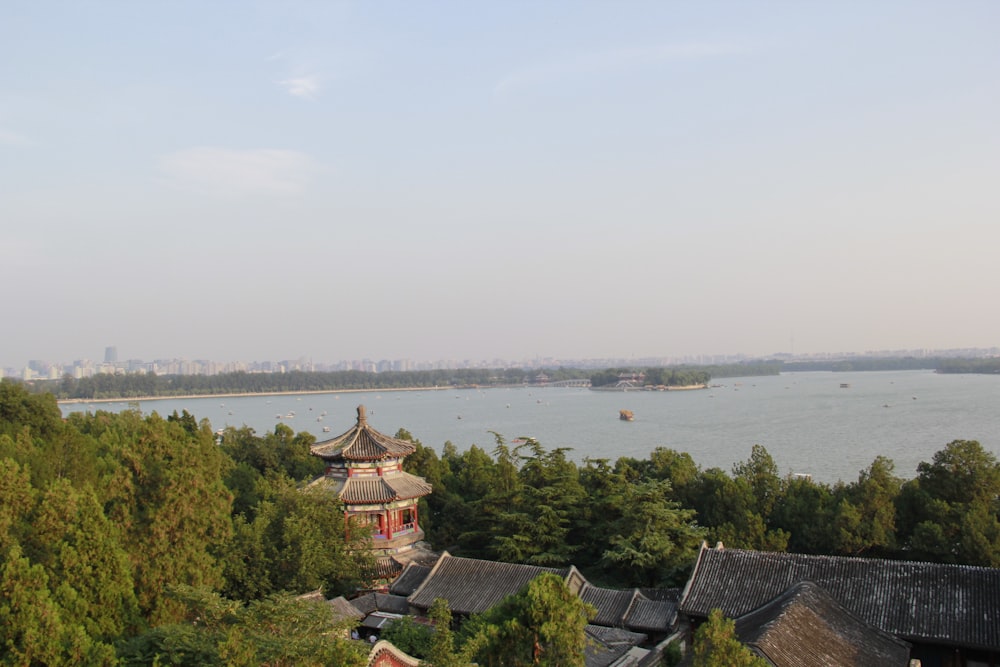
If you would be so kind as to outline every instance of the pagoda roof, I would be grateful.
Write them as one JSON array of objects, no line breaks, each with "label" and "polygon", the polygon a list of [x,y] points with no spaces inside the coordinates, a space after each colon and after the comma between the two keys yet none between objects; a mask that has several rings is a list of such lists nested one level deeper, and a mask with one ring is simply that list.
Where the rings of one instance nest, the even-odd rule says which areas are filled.
[{"label": "pagoda roof", "polygon": [[399,471],[387,475],[364,477],[344,477],[324,476],[313,481],[311,486],[334,493],[347,505],[358,504],[383,504],[401,500],[420,498],[432,492],[432,486],[419,477],[405,472]]},{"label": "pagoda roof", "polygon": [[413,453],[416,448],[411,442],[388,436],[377,431],[368,424],[364,404],[357,407],[357,424],[346,432],[334,438],[315,443],[311,448],[311,453],[325,460],[373,461],[403,457]]}]

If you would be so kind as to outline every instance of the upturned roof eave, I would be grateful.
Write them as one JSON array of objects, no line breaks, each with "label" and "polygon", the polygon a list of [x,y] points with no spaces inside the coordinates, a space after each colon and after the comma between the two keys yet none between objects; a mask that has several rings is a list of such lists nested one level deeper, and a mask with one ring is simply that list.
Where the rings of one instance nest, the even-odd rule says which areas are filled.
[{"label": "upturned roof eave", "polygon": [[[412,443],[383,434],[368,425],[364,405],[359,405],[358,410],[358,419],[354,427],[339,436],[314,444],[310,449],[311,454],[328,461],[346,460],[359,462],[368,461],[377,461],[404,457],[415,452],[416,448]],[[375,450],[362,453],[353,453],[354,449],[362,449],[366,447]],[[359,442],[364,434],[367,442],[363,447]]]}]

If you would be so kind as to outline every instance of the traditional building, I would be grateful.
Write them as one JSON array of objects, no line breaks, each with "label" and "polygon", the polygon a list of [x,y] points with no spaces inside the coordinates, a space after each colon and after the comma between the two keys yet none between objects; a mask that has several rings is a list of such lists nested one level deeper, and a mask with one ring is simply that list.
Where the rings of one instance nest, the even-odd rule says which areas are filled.
[{"label": "traditional building", "polygon": [[[715,608],[734,619],[740,638],[763,654],[768,640],[763,629],[768,620],[782,618],[769,648],[803,656],[800,662],[771,664],[829,664],[812,661],[814,646],[825,635],[827,649],[841,651],[837,664],[895,664],[900,650],[885,639],[886,633],[911,645],[909,659],[919,661],[923,667],[989,667],[1000,664],[1000,568],[787,553],[772,553],[703,545],[678,607],[682,620],[698,624]],[[850,653],[863,648],[870,655],[883,656],[870,662]],[[822,595],[801,587],[803,581],[823,590]]]},{"label": "traditional building", "polygon": [[546,572],[561,577],[569,590],[597,610],[592,623],[601,626],[620,628],[656,641],[668,636],[676,616],[678,591],[653,591],[605,589],[591,585],[574,566],[556,568],[456,557],[445,551],[431,568],[411,563],[391,586],[390,593],[396,596],[406,596],[411,611],[419,615],[426,614],[435,599],[442,598],[448,601],[450,610],[457,616],[465,617],[484,612],[508,596],[515,594],[536,577]]},{"label": "traditional building", "polygon": [[909,667],[911,645],[867,623],[843,607],[821,587],[809,581],[804,581],[790,587],[786,592],[760,607],[735,619],[736,634],[741,642],[776,667],[798,667],[814,665],[854,665],[860,667]]},{"label": "traditional building", "polygon": [[[334,438],[316,443],[311,448],[312,454],[323,459],[326,465],[325,475],[313,482],[313,486],[324,488],[335,494],[345,505],[345,521],[356,517],[363,525],[372,526],[373,548],[379,555],[390,556],[407,550],[424,537],[424,531],[420,528],[418,514],[418,500],[432,492],[431,485],[421,478],[403,471],[402,464],[405,457],[415,451],[415,446],[410,442],[385,435],[372,428],[367,422],[365,409],[362,405],[357,408],[357,423],[352,429]],[[387,571],[379,575],[393,575]]]}]

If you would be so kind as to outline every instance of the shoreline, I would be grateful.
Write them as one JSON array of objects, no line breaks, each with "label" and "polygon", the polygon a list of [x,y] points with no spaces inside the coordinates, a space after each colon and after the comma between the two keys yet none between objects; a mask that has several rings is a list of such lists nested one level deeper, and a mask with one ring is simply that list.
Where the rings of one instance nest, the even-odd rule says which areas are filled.
[{"label": "shoreline", "polygon": [[618,387],[611,385],[607,385],[589,388],[594,391],[615,392],[623,393],[634,392],[688,391],[705,389],[709,388],[707,384],[698,384],[694,385],[658,386],[626,387]]},{"label": "shoreline", "polygon": [[[482,389],[481,385],[452,386],[377,388],[306,390],[273,391],[261,392],[233,392],[206,394],[183,394],[164,396],[121,397],[86,399],[81,398],[67,399],[57,399],[57,404],[62,405],[123,403],[191,399],[236,398],[259,396],[285,396],[385,392],[436,391],[471,389]],[[628,388],[602,387],[590,387],[591,390],[614,392],[685,391],[706,389],[709,385],[701,384],[661,388],[657,387],[638,387]],[[544,385],[492,385],[488,388],[525,387],[540,389],[548,388]]]},{"label": "shoreline", "polygon": [[335,394],[374,392],[427,391],[439,391],[457,388],[452,386],[434,386],[430,387],[380,388],[349,389],[315,390],[299,390],[256,392],[236,392],[205,394],[183,394],[163,396],[118,397],[112,398],[86,399],[79,398],[69,399],[57,399],[57,404],[79,404],[140,402],[166,400],[201,399],[264,396]]}]

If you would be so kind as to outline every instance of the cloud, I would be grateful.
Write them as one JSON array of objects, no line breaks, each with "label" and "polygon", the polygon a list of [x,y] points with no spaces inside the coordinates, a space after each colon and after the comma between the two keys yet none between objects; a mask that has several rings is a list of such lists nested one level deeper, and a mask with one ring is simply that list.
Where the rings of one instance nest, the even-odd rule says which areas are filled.
[{"label": "cloud", "polygon": [[320,90],[319,78],[311,74],[306,76],[296,77],[279,81],[278,84],[283,86],[290,95],[304,99],[312,99]]},{"label": "cloud", "polygon": [[626,48],[590,53],[583,53],[516,71],[502,78],[494,87],[494,95],[505,95],[516,89],[547,84],[555,80],[577,76],[587,76],[617,73],[655,64],[719,57],[737,53],[742,50],[730,44],[706,43],[686,43],[643,47]]},{"label": "cloud", "polygon": [[304,192],[317,167],[313,159],[305,154],[297,151],[269,149],[237,150],[214,147],[196,147],[175,152],[162,156],[159,161],[160,169],[171,184],[182,189],[225,196],[261,195],[280,196],[293,196]]}]

